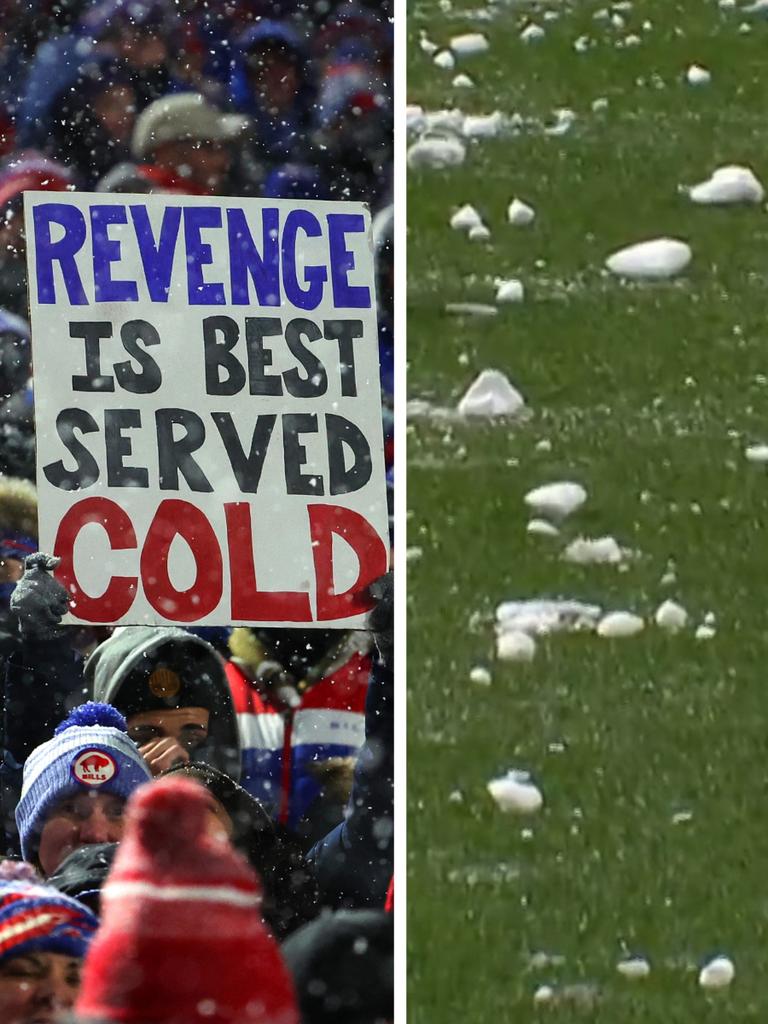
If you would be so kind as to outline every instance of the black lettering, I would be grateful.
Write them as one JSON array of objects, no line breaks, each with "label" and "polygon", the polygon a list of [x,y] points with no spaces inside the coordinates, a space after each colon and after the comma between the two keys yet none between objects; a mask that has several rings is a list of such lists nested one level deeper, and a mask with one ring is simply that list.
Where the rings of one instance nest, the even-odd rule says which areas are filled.
[{"label": "black lettering", "polygon": [[324,336],[314,321],[298,317],[289,322],[285,331],[285,341],[292,354],[296,356],[305,372],[306,376],[301,376],[298,369],[291,369],[283,374],[286,389],[291,396],[299,398],[312,398],[319,397],[326,393],[328,384],[327,374],[322,363],[313,352],[306,348],[302,341],[302,335],[313,343]]},{"label": "black lettering", "polygon": [[141,424],[141,415],[139,410],[125,409],[107,409],[104,414],[107,480],[108,487],[136,487],[147,488],[149,484],[147,468],[125,466],[123,460],[132,454],[132,440],[123,434],[124,430],[139,428]]},{"label": "black lettering", "polygon": [[157,391],[163,382],[159,366],[155,360],[142,346],[154,346],[160,344],[160,337],[154,326],[144,320],[132,320],[124,324],[120,332],[121,341],[126,352],[138,362],[141,371],[137,372],[128,360],[114,364],[114,372],[120,387],[133,394],[151,394]]},{"label": "black lettering", "polygon": [[[231,351],[238,342],[240,331],[238,324],[228,316],[216,315],[203,318],[203,331],[206,391],[210,395],[233,396],[243,389],[246,380],[244,367]],[[223,368],[226,372],[226,377],[222,378],[220,372]]]},{"label": "black lettering", "polygon": [[339,361],[341,392],[342,396],[357,397],[355,366],[354,340],[363,337],[363,326],[361,320],[336,320],[334,321],[324,321],[324,336],[326,340],[337,340],[339,348]]},{"label": "black lettering", "polygon": [[245,454],[230,413],[219,413],[213,412],[212,417],[223,442],[239,488],[244,493],[257,493],[266,454],[276,421],[276,415],[262,415],[257,417],[252,436],[249,455]]},{"label": "black lettering", "polygon": [[56,430],[64,446],[75,459],[77,464],[75,470],[66,470],[62,460],[44,467],[43,472],[47,480],[54,486],[67,491],[84,489],[90,486],[99,479],[99,467],[95,458],[75,435],[76,429],[83,434],[98,432],[99,428],[93,417],[85,410],[74,408],[61,410],[56,419]]},{"label": "black lettering", "polygon": [[281,378],[276,375],[269,375],[264,372],[266,367],[272,365],[273,360],[271,351],[264,348],[264,338],[282,334],[280,318],[247,317],[245,322],[250,394],[262,396],[268,395],[277,396],[283,394]]},{"label": "black lettering", "polygon": [[[349,493],[360,489],[369,481],[372,471],[370,447],[366,438],[357,426],[343,417],[333,414],[325,414],[329,462],[329,493],[333,495]],[[345,445],[350,449],[354,457],[351,466],[347,467],[345,456]]]},{"label": "black lettering", "polygon": [[299,439],[301,433],[318,433],[317,416],[313,414],[283,414],[282,419],[285,480],[288,494],[320,495],[324,494],[322,477],[314,475],[302,474],[301,469],[307,462],[306,449]]},{"label": "black lettering", "polygon": [[[202,419],[192,411],[175,408],[157,410],[155,414],[157,434],[159,475],[160,488],[166,490],[179,490],[179,472],[183,476],[192,491],[211,493],[213,489],[203,472],[192,456],[193,452],[199,449],[205,441],[205,427]],[[178,439],[174,437],[174,425],[182,426],[186,434]]]},{"label": "black lettering", "polygon": [[82,339],[85,343],[86,374],[72,376],[72,387],[74,391],[87,392],[113,392],[115,389],[113,376],[101,374],[100,355],[100,347],[101,341],[112,337],[112,325],[108,322],[76,322],[69,325],[70,337]]}]

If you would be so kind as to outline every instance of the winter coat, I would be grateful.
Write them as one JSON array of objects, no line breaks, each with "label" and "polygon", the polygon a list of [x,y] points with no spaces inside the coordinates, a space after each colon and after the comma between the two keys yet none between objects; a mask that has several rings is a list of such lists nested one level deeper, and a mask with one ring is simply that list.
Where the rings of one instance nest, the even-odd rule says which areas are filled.
[{"label": "winter coat", "polygon": [[324,906],[357,908],[383,908],[393,871],[394,837],[394,691],[392,670],[379,660],[374,666],[368,691],[365,714],[365,742],[359,753],[355,769],[353,789],[344,821],[311,849],[307,859],[314,867]]},{"label": "winter coat", "polygon": [[93,652],[85,665],[85,677],[92,699],[112,704],[127,717],[135,708],[126,706],[126,700],[135,700],[134,693],[138,676],[151,665],[164,660],[185,659],[194,666],[194,682],[184,677],[183,686],[202,695],[197,698],[182,691],[182,696],[191,706],[198,699],[211,711],[208,741],[195,751],[192,759],[211,764],[237,781],[240,777],[240,748],[235,715],[221,658],[207,642],[181,628],[157,626],[133,626],[119,629]]},{"label": "winter coat", "polygon": [[[364,739],[364,710],[371,664],[370,656],[355,650],[351,645],[326,668],[321,678],[300,692],[300,703],[292,709],[282,708],[255,680],[255,665],[232,661],[227,663],[226,671],[237,715],[243,754],[243,786],[259,800],[281,824],[295,831],[304,817],[311,816],[313,803],[321,796],[322,785],[317,768],[330,760],[355,757]],[[343,800],[338,812],[343,812]]]},{"label": "winter coat", "polygon": [[2,685],[2,747],[0,767],[0,806],[2,810],[3,852],[15,856],[19,851],[14,811],[21,792],[23,762],[36,747],[50,739],[56,726],[64,719],[70,710],[86,700],[80,655],[70,645],[68,632],[59,638],[32,644],[23,642],[18,633],[14,615],[8,614],[0,628],[0,666]]},{"label": "winter coat", "polygon": [[[242,36],[232,57],[228,84],[230,104],[237,111],[248,115],[252,121],[252,137],[259,153],[268,161],[281,163],[302,158],[306,152],[311,123],[311,112],[314,95],[314,90],[308,74],[308,58],[299,36],[291,27],[281,21],[261,20]],[[249,52],[267,46],[273,41],[280,47],[294,55],[301,78],[294,102],[290,108],[273,113],[266,109],[254,94],[248,78],[246,60]]]}]

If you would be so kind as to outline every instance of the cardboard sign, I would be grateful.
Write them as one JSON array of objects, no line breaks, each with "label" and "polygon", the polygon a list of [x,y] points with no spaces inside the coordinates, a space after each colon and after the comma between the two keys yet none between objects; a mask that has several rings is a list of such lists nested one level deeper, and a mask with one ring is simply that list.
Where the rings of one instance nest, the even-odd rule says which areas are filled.
[{"label": "cardboard sign", "polygon": [[360,626],[370,603],[363,591],[388,565],[388,536],[372,243],[368,211],[363,204],[193,197],[26,192],[25,211],[34,368],[40,549],[62,557],[57,574],[73,596],[68,622]]}]

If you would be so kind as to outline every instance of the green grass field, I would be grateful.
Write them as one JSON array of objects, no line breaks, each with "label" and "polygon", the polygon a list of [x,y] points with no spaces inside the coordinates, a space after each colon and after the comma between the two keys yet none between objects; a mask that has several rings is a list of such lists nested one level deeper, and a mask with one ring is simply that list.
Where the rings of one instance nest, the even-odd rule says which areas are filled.
[{"label": "green grass field", "polygon": [[[493,21],[478,21],[456,0],[452,12],[426,0],[409,5],[409,101],[433,110],[454,103],[470,114],[500,110],[550,122],[554,107],[572,107],[579,116],[569,134],[553,139],[534,129],[471,145],[463,167],[409,174],[408,396],[452,406],[479,370],[503,369],[526,397],[533,415],[524,425],[415,422],[408,429],[408,543],[424,550],[408,567],[409,1008],[412,1024],[509,1024],[540,1019],[615,1022],[735,1022],[764,1020],[768,1007],[765,968],[768,933],[768,483],[765,468],[746,462],[745,446],[768,439],[768,220],[765,207],[694,207],[676,188],[705,179],[721,163],[747,163],[768,183],[768,21],[719,9],[713,0],[636,0],[621,31],[591,17],[602,3],[497,4]],[[502,599],[572,596],[650,616],[667,596],[684,603],[696,625],[710,609],[718,617],[715,639],[697,642],[692,629],[672,638],[651,625],[637,638],[609,641],[583,634],[543,640],[531,665],[493,662],[493,609]],[[589,501],[568,525],[564,536],[610,534],[643,554],[623,573],[610,566],[577,567],[560,560],[563,540],[528,537],[523,495],[531,486],[571,478],[588,488]],[[682,278],[650,286],[628,286],[602,273],[603,260],[616,247],[658,235],[674,235],[690,242],[695,258]],[[545,795],[545,809],[526,820],[501,814],[485,791],[486,781],[512,767],[530,769]],[[486,31],[491,51],[442,72],[418,48],[421,28],[438,44],[463,31]],[[442,311],[449,301],[493,302],[493,276],[521,277],[527,297],[492,320],[451,318]],[[729,989],[709,994],[697,986],[697,966],[720,950],[735,960],[737,978]],[[447,226],[451,212],[466,201],[475,204],[493,233],[491,244],[476,244]],[[595,984],[597,1003],[533,1006],[538,985]],[[617,975],[616,963],[628,951],[649,957],[651,977],[634,983]],[[537,220],[524,230],[505,224],[506,205],[516,194],[537,208]],[[526,47],[517,37],[529,14],[547,29],[544,40]],[[693,61],[712,70],[711,85],[692,89],[681,78]],[[492,666],[491,687],[470,684],[468,671],[479,662]],[[538,950],[565,958],[560,965],[534,969],[529,960]],[[474,90],[452,90],[451,79],[463,70],[476,81]],[[597,42],[583,55],[572,48],[583,33]],[[635,48],[614,47],[629,32],[643,38]],[[660,585],[671,558],[678,583]],[[607,97],[608,109],[592,113],[597,97]],[[545,9],[560,11],[558,21],[542,21]]]}]

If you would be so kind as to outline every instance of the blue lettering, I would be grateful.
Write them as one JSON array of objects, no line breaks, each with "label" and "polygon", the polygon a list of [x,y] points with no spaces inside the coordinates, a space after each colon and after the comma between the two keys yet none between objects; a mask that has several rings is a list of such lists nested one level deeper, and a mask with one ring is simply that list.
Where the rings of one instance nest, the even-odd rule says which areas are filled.
[{"label": "blue lettering", "polygon": [[203,228],[220,228],[222,224],[221,209],[212,207],[192,207],[184,209],[184,225],[187,256],[188,296],[191,305],[225,305],[225,293],[222,283],[206,283],[203,276],[203,267],[213,263],[211,245],[202,241],[200,233]]},{"label": "blue lettering", "polygon": [[278,306],[280,302],[280,276],[278,236],[279,232],[279,211],[275,208],[268,208],[262,211],[263,254],[258,253],[242,209],[230,208],[227,212],[227,219],[230,259],[230,282],[233,305],[246,305],[250,303],[249,277],[255,285],[258,304],[262,306]]},{"label": "blue lettering", "polygon": [[168,207],[164,210],[160,231],[159,243],[155,241],[146,207],[141,205],[132,205],[130,209],[135,228],[146,281],[150,297],[153,302],[168,302],[175,250],[181,219],[181,207]]},{"label": "blue lettering", "polygon": [[[86,236],[86,225],[82,213],[75,207],[61,203],[46,203],[34,207],[33,213],[38,303],[55,304],[56,296],[53,269],[53,262],[58,261],[61,270],[70,304],[75,305],[87,305],[87,301],[74,256],[83,246]],[[57,223],[64,228],[64,235],[57,243],[51,240],[51,223]]]},{"label": "blue lettering", "polygon": [[301,210],[294,210],[289,213],[286,219],[282,239],[282,255],[284,287],[286,298],[294,305],[301,309],[314,310],[322,300],[324,282],[328,279],[326,266],[317,265],[304,268],[304,281],[309,287],[302,289],[297,279],[296,262],[296,238],[298,230],[303,230],[308,237],[317,237],[322,234],[322,230],[316,218],[311,213]]},{"label": "blue lettering", "polygon": [[329,250],[334,303],[337,307],[352,308],[369,308],[371,304],[370,288],[363,286],[353,286],[348,283],[347,274],[355,268],[355,261],[353,252],[347,248],[346,233],[362,233],[365,229],[365,222],[363,216],[358,214],[329,214],[327,218],[329,234]]},{"label": "blue lettering", "polygon": [[108,233],[109,226],[113,224],[127,224],[127,216],[125,207],[121,205],[94,205],[90,209],[95,297],[96,302],[121,302],[138,300],[138,293],[136,281],[114,280],[111,275],[111,264],[121,261],[121,245],[119,241],[110,239]]}]

